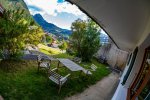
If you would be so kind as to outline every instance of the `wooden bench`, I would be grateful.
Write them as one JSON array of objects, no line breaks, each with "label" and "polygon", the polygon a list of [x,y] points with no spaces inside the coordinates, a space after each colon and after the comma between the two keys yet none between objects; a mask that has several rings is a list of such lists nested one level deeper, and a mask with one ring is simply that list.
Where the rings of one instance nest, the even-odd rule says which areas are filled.
[{"label": "wooden bench", "polygon": [[60,93],[62,85],[67,81],[69,76],[71,75],[69,74],[65,76],[64,77],[55,72],[56,69],[57,71],[57,68],[54,69],[50,70],[49,71],[49,79],[58,85],[59,85],[59,88],[58,93]]},{"label": "wooden bench", "polygon": [[78,57],[75,57],[71,60],[78,63],[81,63],[82,59]]},{"label": "wooden bench", "polygon": [[87,75],[92,75],[91,71],[96,71],[97,67],[96,65],[92,64],[90,67],[90,69],[83,69],[83,72]]},{"label": "wooden bench", "polygon": [[37,56],[38,68],[38,73],[39,71],[39,70],[43,68],[47,70],[47,72],[50,68],[50,61],[44,61],[44,60],[41,55],[39,55]]}]

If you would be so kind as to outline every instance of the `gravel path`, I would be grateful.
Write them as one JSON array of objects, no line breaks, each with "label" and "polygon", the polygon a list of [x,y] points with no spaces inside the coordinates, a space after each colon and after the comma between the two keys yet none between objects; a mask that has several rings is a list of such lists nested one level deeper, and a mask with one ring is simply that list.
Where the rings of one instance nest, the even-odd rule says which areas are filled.
[{"label": "gravel path", "polygon": [[83,92],[79,94],[74,95],[65,99],[66,100],[111,100],[112,97],[114,93],[119,82],[119,75],[116,73],[112,72],[110,75],[104,78],[96,84],[92,86],[91,86]]}]

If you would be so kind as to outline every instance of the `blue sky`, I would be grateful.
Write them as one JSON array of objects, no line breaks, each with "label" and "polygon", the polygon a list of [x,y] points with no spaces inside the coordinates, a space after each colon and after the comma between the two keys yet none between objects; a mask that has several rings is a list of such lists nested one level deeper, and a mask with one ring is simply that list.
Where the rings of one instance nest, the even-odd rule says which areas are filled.
[{"label": "blue sky", "polygon": [[64,1],[65,0],[24,0],[28,7],[31,14],[34,15],[38,13],[40,13],[47,22],[52,23],[58,26],[59,27],[66,29],[70,29],[71,25],[71,23],[75,21],[75,20],[79,18],[85,20],[87,19],[87,16],[78,9],[78,7],[69,3]]}]

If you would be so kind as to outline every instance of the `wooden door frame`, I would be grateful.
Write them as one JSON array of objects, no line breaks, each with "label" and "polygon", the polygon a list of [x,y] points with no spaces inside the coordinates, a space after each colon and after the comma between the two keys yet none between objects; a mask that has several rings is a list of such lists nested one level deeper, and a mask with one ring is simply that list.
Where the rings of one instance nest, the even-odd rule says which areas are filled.
[{"label": "wooden door frame", "polygon": [[[150,51],[150,45],[149,47],[145,49],[144,55],[140,69],[134,81],[130,87],[128,88],[127,95],[127,99],[125,100],[135,100],[135,99],[140,93],[146,84],[148,80],[148,76],[146,75],[146,77],[145,77],[143,82],[142,83],[142,84],[139,89],[138,89],[136,94],[131,98],[131,91],[134,86],[135,88],[135,86],[139,79],[142,74],[144,67],[143,68],[144,64],[144,63],[146,59],[147,52]],[[148,75],[150,74],[150,70],[149,69]]]}]

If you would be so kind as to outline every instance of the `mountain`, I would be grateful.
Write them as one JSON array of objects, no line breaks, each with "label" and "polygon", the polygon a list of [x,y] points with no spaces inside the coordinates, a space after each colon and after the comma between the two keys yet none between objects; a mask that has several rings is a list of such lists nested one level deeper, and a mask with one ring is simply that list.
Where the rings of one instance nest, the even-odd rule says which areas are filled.
[{"label": "mountain", "polygon": [[49,23],[45,20],[43,18],[40,14],[35,14],[33,17],[36,22],[42,27],[45,32],[48,32],[56,35],[57,36],[67,36],[71,35],[72,31],[71,33],[71,30],[63,29],[59,27],[58,27],[55,25],[51,23]]},{"label": "mountain", "polygon": [[24,9],[25,10],[25,14],[29,16],[30,16],[30,13],[27,6],[23,0],[0,0],[0,4],[2,4],[2,5],[7,11],[8,9],[11,10],[9,9],[13,10],[20,9]]}]

